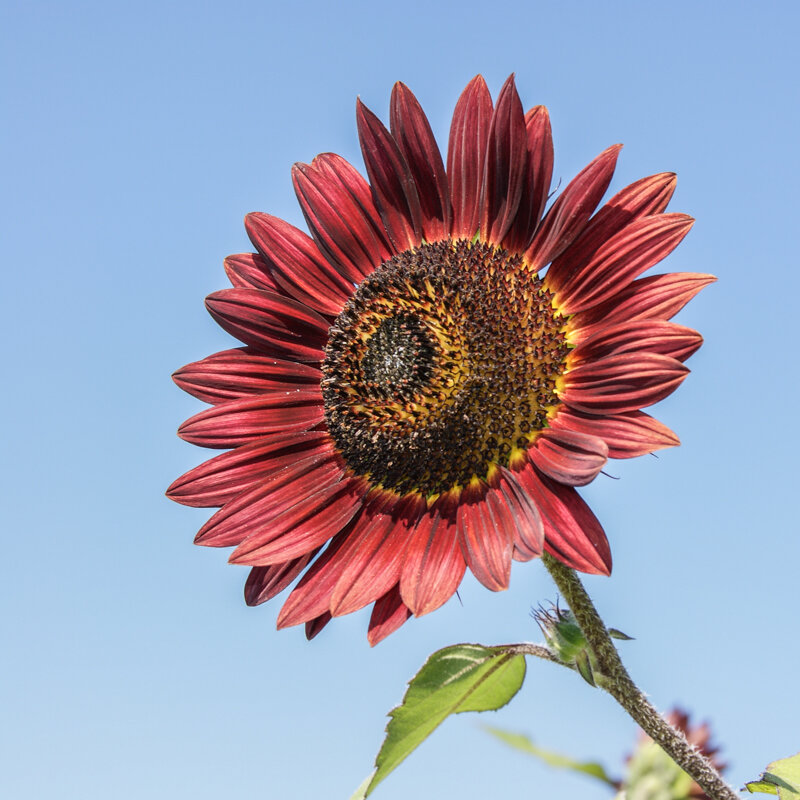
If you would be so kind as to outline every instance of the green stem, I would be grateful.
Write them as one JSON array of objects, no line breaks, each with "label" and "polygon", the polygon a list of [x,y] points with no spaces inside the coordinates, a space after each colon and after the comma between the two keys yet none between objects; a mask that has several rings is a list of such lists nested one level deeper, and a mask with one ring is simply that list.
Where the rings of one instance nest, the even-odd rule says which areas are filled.
[{"label": "green stem", "polygon": [[624,666],[604,624],[576,573],[549,554],[544,554],[543,560],[564,599],[570,607],[597,661],[599,669],[603,676],[602,687],[612,695],[642,729],[688,774],[699,784],[711,800],[738,800],[738,795],[721,777],[711,762],[689,743],[683,733],[669,725],[633,682]]}]

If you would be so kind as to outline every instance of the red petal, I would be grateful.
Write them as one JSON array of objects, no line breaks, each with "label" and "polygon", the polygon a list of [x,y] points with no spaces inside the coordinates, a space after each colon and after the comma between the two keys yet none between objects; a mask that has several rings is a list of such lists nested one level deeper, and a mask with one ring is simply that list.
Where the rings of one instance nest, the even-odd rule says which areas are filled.
[{"label": "red petal", "polygon": [[447,173],[450,186],[453,215],[453,238],[472,238],[480,225],[480,197],[492,109],[492,100],[484,79],[479,74],[466,87],[456,104],[450,129],[447,166]]},{"label": "red petal", "polygon": [[564,313],[571,314],[606,301],[639,275],[666,257],[683,240],[695,221],[686,214],[663,214],[635,220],[600,247],[586,266],[573,274],[563,285],[557,295],[557,302]]},{"label": "red petal", "polygon": [[324,356],[323,349],[327,339],[328,322],[308,307],[289,298],[274,293],[249,289],[230,289],[212,293],[206,300],[206,306],[213,317],[225,330],[242,341],[266,353],[305,362],[321,362]]},{"label": "red petal", "polygon": [[295,558],[319,547],[343,530],[363,505],[363,489],[360,481],[344,480],[332,485],[325,485],[321,482],[318,490],[296,502],[289,500],[279,514],[270,518],[268,528],[255,531],[243,541],[230,557],[228,562],[256,566],[264,566]]},{"label": "red petal", "polygon": [[403,604],[397,585],[375,602],[369,623],[368,638],[369,644],[373,646],[401,627],[411,615],[410,610]]},{"label": "red petal", "polygon": [[626,353],[611,356],[578,366],[568,372],[565,377],[566,388],[562,395],[562,400],[572,408],[592,414],[617,414],[635,410],[655,403],[672,393],[685,378],[689,370],[679,362],[666,356],[647,353]]},{"label": "red petal", "polygon": [[513,518],[504,497],[496,490],[483,486],[479,488],[468,487],[464,490],[458,506],[457,521],[459,539],[466,562],[479,581],[493,592],[507,589],[509,582],[513,548]]},{"label": "red petal", "polygon": [[390,109],[390,122],[391,132],[406,161],[417,188],[422,214],[423,233],[427,242],[434,242],[445,238],[449,235],[451,222],[449,190],[443,161],[429,123],[415,96],[404,84],[397,82],[393,88]]},{"label": "red petal", "polygon": [[596,360],[610,355],[634,352],[650,352],[668,356],[684,362],[702,345],[703,340],[701,335],[692,329],[662,320],[649,320],[645,319],[621,323],[607,327],[603,327],[588,339],[578,338],[579,343],[570,355],[571,362],[576,364]]},{"label": "red petal", "polygon": [[245,444],[266,435],[308,430],[324,420],[324,409],[320,388],[289,391],[279,394],[265,394],[226,402],[194,415],[180,426],[177,434],[187,442],[210,448],[230,448]]},{"label": "red petal", "polygon": [[466,566],[460,547],[455,524],[435,508],[424,514],[410,534],[401,574],[399,590],[405,604],[418,616],[431,612],[445,603],[457,589],[463,577]]},{"label": "red petal", "polygon": [[526,113],[525,118],[528,160],[524,186],[519,208],[511,230],[505,237],[504,246],[512,251],[524,251],[530,243],[543,212],[548,198],[552,176],[554,153],[549,115],[545,106],[537,106]]},{"label": "red petal", "polygon": [[330,609],[333,616],[341,616],[357,610],[374,601],[389,590],[399,581],[403,559],[409,536],[409,509],[407,504],[386,498],[382,498],[367,506],[353,529],[348,547],[348,557],[332,595]]},{"label": "red petal", "polygon": [[287,392],[298,388],[311,389],[320,385],[321,371],[308,365],[289,361],[279,360],[258,354],[246,348],[237,348],[224,351],[187,365],[176,371],[172,377],[176,384],[186,392],[208,403],[217,404],[247,396],[271,392]]},{"label": "red petal", "polygon": [[245,601],[248,606],[255,606],[263,603],[274,597],[282,591],[302,572],[315,556],[317,551],[312,551],[303,556],[281,564],[277,564],[265,567],[253,567],[250,571],[244,587]]},{"label": "red petal", "polygon": [[490,124],[481,199],[481,238],[492,243],[501,244],[510,229],[518,211],[527,173],[527,136],[523,109],[512,76],[507,79],[500,92]]},{"label": "red petal", "polygon": [[285,293],[272,276],[268,265],[260,255],[251,253],[246,253],[228,256],[224,261],[224,268],[232,285],[237,288],[250,288],[275,292],[281,294]]},{"label": "red petal", "polygon": [[584,268],[603,244],[637,218],[661,213],[665,210],[675,190],[676,180],[674,173],[662,173],[638,180],[623,189],[608,201],[589,222],[583,232],[563,254],[554,260],[548,272],[547,285],[557,292],[574,273]]},{"label": "red petal", "polygon": [[582,486],[591,483],[606,463],[608,456],[608,447],[602,439],[587,433],[571,430],[562,430],[549,428],[542,432],[528,452],[529,457],[539,470],[554,480],[570,486]]},{"label": "red petal", "polygon": [[283,220],[273,216],[256,212],[245,216],[245,225],[249,238],[269,266],[271,275],[287,294],[316,311],[336,317],[352,293],[352,284],[339,274],[321,254],[311,238],[301,231]]},{"label": "red petal", "polygon": [[[226,547],[238,544],[254,535],[272,536],[274,529],[273,520],[285,511],[299,505],[307,508],[309,499],[315,496],[320,490],[342,483],[342,469],[336,458],[313,456],[298,460],[273,472],[231,500],[202,526],[195,539],[195,543],[203,546]],[[303,551],[269,563],[288,560],[308,551],[310,547]]]},{"label": "red petal", "polygon": [[326,615],[329,610],[331,593],[339,577],[343,561],[343,549],[349,538],[350,529],[346,529],[336,536],[308,570],[286,600],[278,616],[277,625],[279,629],[315,620]]},{"label": "red petal", "polygon": [[[291,171],[295,190],[309,227],[320,250],[350,283],[350,290],[368,275],[388,256],[389,252],[376,230],[376,225],[383,227],[369,195],[359,201],[339,173],[354,169],[331,153],[316,157],[311,165],[296,163]],[[326,161],[334,165],[338,171],[326,167]],[[369,203],[366,212],[362,203]],[[359,179],[367,186],[359,174]]]},{"label": "red petal", "polygon": [[313,640],[332,619],[330,612],[324,612],[323,614],[305,623],[305,634],[308,641]]},{"label": "red petal", "polygon": [[422,211],[417,190],[408,165],[395,141],[377,117],[359,100],[357,104],[357,123],[362,152],[367,172],[383,222],[395,247],[399,252],[418,245],[422,242]]},{"label": "red petal", "polygon": [[220,506],[247,490],[255,483],[286,467],[310,457],[317,457],[322,461],[333,454],[333,444],[327,431],[311,431],[272,437],[267,440],[259,440],[213,458],[188,472],[173,482],[167,491],[167,496],[174,501],[193,507],[207,507]]},{"label": "red petal", "polygon": [[612,562],[608,541],[601,525],[574,488],[565,486],[538,473],[530,462],[521,472],[515,473],[518,481],[533,499],[540,511],[545,528],[545,549],[552,555],[570,567],[586,573],[610,575]]},{"label": "red petal", "polygon": [[525,255],[528,262],[535,271],[541,269],[564,251],[583,229],[609,185],[621,145],[614,145],[599,155],[572,180],[547,213],[532,242]]},{"label": "red petal", "polygon": [[514,520],[514,549],[517,560],[526,561],[542,554],[544,545],[544,528],[540,513],[534,501],[519,483],[514,473],[501,467],[492,480],[492,486],[498,489],[502,494]]},{"label": "red petal", "polygon": [[600,417],[582,414],[563,407],[550,425],[554,428],[558,427],[585,432],[601,438],[607,443],[609,450],[609,457],[618,459],[636,457],[659,449],[680,445],[679,439],[669,428],[643,412],[636,411],[618,415]]},{"label": "red petal", "polygon": [[[635,319],[669,319],[679,312],[701,289],[717,280],[714,276],[695,273],[672,273],[646,277],[633,282],[604,303],[577,314],[571,320],[570,327],[577,330],[600,324],[608,325]],[[582,332],[584,336],[589,335],[588,331]]]}]

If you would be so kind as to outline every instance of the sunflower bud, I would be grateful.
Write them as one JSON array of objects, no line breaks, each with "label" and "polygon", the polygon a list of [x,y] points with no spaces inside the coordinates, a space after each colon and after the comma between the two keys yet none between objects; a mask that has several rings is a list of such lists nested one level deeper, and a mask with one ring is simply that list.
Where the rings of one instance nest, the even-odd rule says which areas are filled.
[{"label": "sunflower bud", "polygon": [[571,610],[561,608],[556,604],[547,609],[541,606],[533,615],[554,655],[565,665],[575,668],[589,685],[596,686],[599,673],[597,662],[587,643],[584,635]]}]

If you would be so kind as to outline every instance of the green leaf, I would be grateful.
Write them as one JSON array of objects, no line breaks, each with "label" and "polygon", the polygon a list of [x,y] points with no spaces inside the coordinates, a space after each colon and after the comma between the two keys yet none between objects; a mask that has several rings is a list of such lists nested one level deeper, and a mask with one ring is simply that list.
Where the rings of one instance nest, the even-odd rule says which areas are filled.
[{"label": "green leaf", "polygon": [[762,775],[760,780],[747,783],[745,787],[750,793],[759,792],[773,794],[777,794],[780,800],[800,800],[800,752],[791,757],[775,761],[767,765],[767,769]]},{"label": "green leaf", "polygon": [[355,794],[351,800],[365,797],[451,714],[472,711],[496,710],[508,703],[521,688],[525,675],[525,659],[523,655],[507,653],[501,648],[489,648],[472,644],[461,644],[445,648],[432,654],[410,683],[401,705],[392,711],[386,730],[386,736],[376,759],[376,770],[362,795]]},{"label": "green leaf", "polygon": [[533,756],[553,767],[586,774],[612,787],[617,788],[617,782],[610,778],[602,765],[597,762],[581,762],[564,755],[540,748],[528,737],[522,734],[514,733],[490,726],[484,726],[485,730],[502,741],[509,746]]}]

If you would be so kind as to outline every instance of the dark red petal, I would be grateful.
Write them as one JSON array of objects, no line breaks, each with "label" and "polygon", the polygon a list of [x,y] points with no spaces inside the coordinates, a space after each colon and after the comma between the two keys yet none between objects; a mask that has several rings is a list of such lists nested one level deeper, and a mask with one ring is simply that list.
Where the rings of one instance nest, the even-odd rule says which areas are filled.
[{"label": "dark red petal", "polygon": [[247,444],[213,458],[181,476],[167,489],[167,496],[179,503],[195,507],[206,507],[221,506],[259,481],[284,468],[307,458],[316,456],[322,461],[333,454],[333,444],[327,431],[309,431],[272,437]]},{"label": "dark red petal", "polygon": [[379,211],[391,240],[399,252],[420,245],[423,236],[422,213],[419,196],[406,160],[389,132],[375,115],[359,100],[357,104],[357,123],[363,158]]},{"label": "dark red petal", "polygon": [[330,485],[320,484],[317,490],[296,502],[288,501],[278,515],[270,518],[268,527],[254,532],[244,540],[229,558],[230,563],[264,566],[295,558],[319,547],[343,530],[363,505],[363,489],[360,481],[344,480]]},{"label": "dark red petal", "polygon": [[482,76],[478,75],[467,86],[459,98],[454,111],[449,137],[447,172],[451,195],[453,218],[453,238],[472,238],[478,229],[480,222],[480,198],[487,145],[492,114],[492,100],[487,86]]},{"label": "dark red petal", "polygon": [[213,317],[227,332],[244,342],[266,353],[305,362],[321,362],[324,356],[322,351],[327,340],[328,322],[310,308],[292,299],[270,292],[247,289],[230,289],[216,292],[207,297],[206,306]]},{"label": "dark red petal", "polygon": [[580,365],[569,371],[565,377],[565,390],[562,395],[563,401],[573,409],[594,414],[617,414],[635,410],[655,403],[672,393],[685,378],[689,371],[683,364],[667,356],[645,353],[623,353]]},{"label": "dark red petal", "polygon": [[208,403],[215,404],[265,392],[287,392],[298,388],[311,389],[320,385],[321,371],[306,364],[276,359],[261,355],[247,348],[236,348],[217,353],[199,361],[191,363],[177,370],[172,376],[176,384],[186,392]]},{"label": "dark red petal", "polygon": [[348,547],[348,557],[332,595],[330,609],[333,616],[341,616],[357,610],[376,600],[394,586],[399,580],[404,556],[409,537],[409,508],[407,504],[386,498],[382,498],[367,506],[353,529]]},{"label": "dark red petal", "polygon": [[518,211],[527,173],[527,136],[523,109],[512,75],[507,80],[500,91],[491,120],[488,137],[485,169],[482,182],[480,231],[482,240],[500,245],[511,228]]},{"label": "dark red petal", "polygon": [[340,275],[321,254],[311,238],[303,232],[281,219],[264,213],[256,212],[245,216],[245,225],[249,238],[269,266],[271,275],[286,293],[307,306],[330,316],[337,316],[352,293],[352,283]]},{"label": "dark red petal", "polygon": [[479,488],[467,487],[462,493],[457,512],[457,524],[459,539],[466,562],[479,581],[493,592],[507,589],[509,582],[513,548],[513,518],[503,495],[497,490],[483,486]]},{"label": "dark red petal", "polygon": [[557,292],[573,274],[584,268],[603,244],[637,218],[661,213],[665,210],[675,190],[676,180],[674,173],[661,173],[638,180],[624,188],[608,201],[589,222],[583,232],[563,254],[554,260],[548,272],[548,286]]},{"label": "dark red petal", "polygon": [[276,564],[265,567],[253,567],[250,571],[244,587],[245,602],[249,606],[255,606],[263,603],[274,597],[292,583],[311,561],[318,551],[314,550],[300,557],[281,564]]},{"label": "dark red petal", "polygon": [[305,623],[305,634],[308,641],[313,640],[332,619],[330,612],[324,612],[323,614]]},{"label": "dark red petal", "polygon": [[591,361],[611,355],[629,352],[649,352],[668,356],[680,361],[688,359],[703,343],[702,337],[697,331],[668,321],[643,319],[620,323],[606,327],[602,327],[593,335],[585,339],[579,333],[575,338],[579,342],[570,355],[570,361],[576,364]]},{"label": "dark red petal", "polygon": [[467,568],[458,541],[456,525],[435,508],[424,514],[410,534],[400,579],[400,593],[405,604],[418,616],[431,612],[445,603],[457,589]]},{"label": "dark red petal", "polygon": [[449,237],[451,221],[449,190],[442,158],[427,118],[413,93],[404,84],[397,82],[393,88],[390,107],[390,130],[406,161],[417,188],[422,214],[423,233],[426,241],[433,242]]},{"label": "dark red petal", "polygon": [[552,176],[554,153],[549,115],[545,106],[536,106],[526,113],[525,118],[528,160],[524,186],[520,202],[520,206],[511,229],[505,237],[504,246],[511,251],[524,251],[530,243],[547,202]]},{"label": "dark red petal", "polygon": [[235,288],[250,288],[271,291],[281,294],[285,293],[272,275],[268,265],[260,255],[251,253],[231,255],[224,260],[224,267],[230,281]]},{"label": "dark red petal", "polygon": [[226,448],[237,447],[260,437],[272,434],[308,430],[321,422],[325,418],[321,392],[318,387],[313,389],[300,389],[279,394],[265,394],[226,402],[194,415],[180,426],[177,434],[187,442],[210,448]]},{"label": "dark red petal", "polygon": [[368,638],[369,645],[373,646],[401,627],[412,614],[402,601],[397,585],[375,602],[369,623]]},{"label": "dark red petal", "polygon": [[[203,525],[195,538],[195,543],[203,546],[226,547],[236,545],[255,535],[271,537],[274,530],[273,520],[287,510],[299,505],[307,507],[310,499],[321,490],[341,484],[343,472],[338,460],[333,457],[312,456],[303,458],[274,471],[228,502]],[[311,547],[303,551],[269,563],[288,560],[308,551]]]},{"label": "dark red petal", "polygon": [[603,302],[617,293],[639,275],[666,257],[682,240],[692,227],[694,220],[686,214],[661,214],[635,220],[599,248],[586,266],[572,275],[563,285],[557,294],[556,300],[564,313],[572,314]]},{"label": "dark red petal", "polygon": [[665,425],[641,411],[628,412],[624,414],[599,417],[585,414],[563,407],[551,422],[551,426],[581,431],[600,437],[608,444],[609,457],[619,459],[636,457],[660,449],[679,445],[681,440]]},{"label": "dark red petal", "polygon": [[527,561],[542,554],[544,545],[544,529],[540,513],[534,501],[519,483],[514,473],[507,469],[501,467],[492,478],[491,482],[493,487],[498,489],[502,494],[514,520],[514,547],[517,560]]},{"label": "dark red petal", "polygon": [[586,573],[610,575],[612,565],[610,548],[602,526],[574,488],[562,485],[537,472],[529,462],[522,471],[516,473],[517,479],[536,504],[541,514],[545,531],[545,549],[552,555],[570,567]]},{"label": "dark red petal", "polygon": [[341,186],[350,196],[360,209],[363,216],[368,222],[379,250],[373,252],[377,253],[379,262],[385,260],[392,254],[391,244],[379,213],[375,206],[372,193],[368,183],[358,171],[348,162],[343,158],[333,153],[323,153],[312,159],[312,166],[327,176],[337,185]]},{"label": "dark red petal", "polygon": [[[604,303],[577,314],[571,320],[570,327],[576,330],[601,324],[606,325],[637,319],[669,319],[679,312],[701,289],[717,280],[714,276],[695,273],[672,273],[646,277],[633,282]],[[583,336],[589,333],[582,331]]]},{"label": "dark red petal", "polygon": [[351,528],[347,528],[335,537],[308,570],[286,600],[278,616],[277,625],[278,629],[316,620],[329,612],[330,598],[339,577]]},{"label": "dark red petal", "polygon": [[[388,250],[375,231],[375,222],[382,228],[377,211],[369,197],[362,202],[368,202],[370,207],[366,212],[361,204],[341,178],[338,173],[326,168],[322,162],[325,156],[319,156],[309,165],[298,163],[292,168],[292,177],[296,193],[310,230],[320,250],[350,284],[350,294],[353,284],[358,284],[378,266],[388,255]],[[342,171],[345,167],[338,165]]]},{"label": "dark red petal", "polygon": [[540,434],[528,452],[529,457],[540,471],[554,480],[570,486],[582,486],[591,483],[606,463],[608,456],[608,447],[602,439],[587,433],[578,431],[548,428]]},{"label": "dark red petal", "polygon": [[525,255],[528,262],[535,271],[541,269],[563,252],[575,239],[583,229],[607,189],[614,171],[621,145],[614,145],[599,155],[573,179],[546,214],[532,242]]}]

